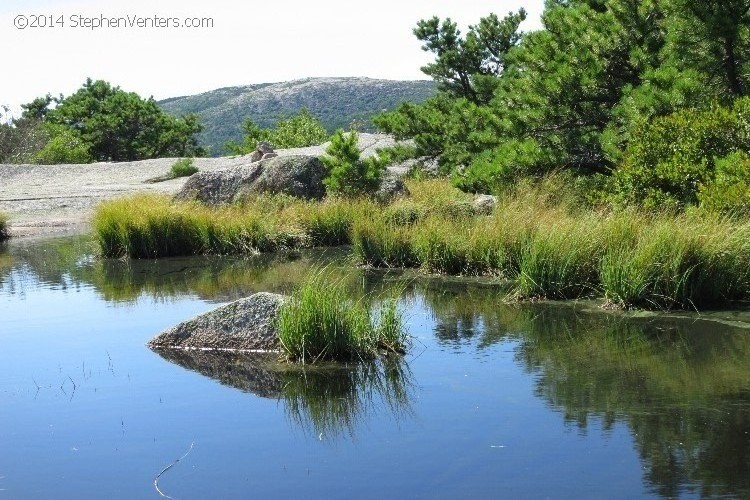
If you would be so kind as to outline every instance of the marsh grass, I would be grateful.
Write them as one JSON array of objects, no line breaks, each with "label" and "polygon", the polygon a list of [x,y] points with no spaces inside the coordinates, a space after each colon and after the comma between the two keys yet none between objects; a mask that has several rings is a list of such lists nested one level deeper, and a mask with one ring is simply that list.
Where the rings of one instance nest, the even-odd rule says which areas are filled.
[{"label": "marsh grass", "polygon": [[716,218],[706,219],[683,215],[669,218],[659,217],[643,228],[634,243],[613,246],[602,260],[600,274],[604,289],[608,297],[624,305],[664,308],[681,307],[715,306],[727,301],[745,299],[750,295],[750,243],[750,226]]},{"label": "marsh grass", "polygon": [[478,215],[471,212],[470,197],[441,180],[406,181],[411,195],[384,207],[366,199],[327,199],[319,203],[278,196],[260,197],[241,205],[212,208],[195,203],[173,202],[165,197],[141,196],[105,203],[99,208],[93,221],[104,256],[155,257],[200,254],[245,254],[315,246],[352,245],[354,257],[362,265],[385,268],[419,268],[430,273],[479,276],[491,275],[513,280],[515,297],[567,299],[602,295],[613,304],[666,309],[717,306],[728,301],[750,299],[750,222],[699,213],[673,214],[639,210],[599,211],[583,206],[562,177],[553,176],[536,183],[524,182],[502,195],[492,215]]},{"label": "marsh grass", "polygon": [[330,272],[324,269],[312,273],[298,288],[280,310],[277,323],[280,342],[288,358],[308,363],[325,360],[373,360],[381,353],[404,353],[408,340],[400,311],[396,307],[395,298],[384,300],[376,314],[371,311],[372,307],[361,298],[352,298],[341,279],[333,278]]}]

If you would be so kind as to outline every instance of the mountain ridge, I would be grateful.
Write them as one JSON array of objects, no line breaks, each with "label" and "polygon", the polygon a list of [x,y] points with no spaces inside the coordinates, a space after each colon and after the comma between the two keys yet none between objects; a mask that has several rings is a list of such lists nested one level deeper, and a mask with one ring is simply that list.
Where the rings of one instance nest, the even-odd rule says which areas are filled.
[{"label": "mountain ridge", "polygon": [[365,130],[373,130],[368,120],[372,115],[395,107],[403,101],[421,102],[435,93],[435,83],[428,80],[391,80],[360,77],[327,77],[298,79],[285,82],[265,83],[224,87],[193,95],[173,97],[157,101],[158,105],[168,113],[177,116],[192,113],[198,114],[205,129],[199,136],[200,143],[210,148],[210,153],[216,155],[224,152],[224,144],[229,140],[242,141],[242,124],[246,118],[250,118],[262,127],[271,127],[279,120],[292,115],[305,106],[322,122],[324,127],[331,132],[338,128],[347,128],[354,121],[360,122]]}]

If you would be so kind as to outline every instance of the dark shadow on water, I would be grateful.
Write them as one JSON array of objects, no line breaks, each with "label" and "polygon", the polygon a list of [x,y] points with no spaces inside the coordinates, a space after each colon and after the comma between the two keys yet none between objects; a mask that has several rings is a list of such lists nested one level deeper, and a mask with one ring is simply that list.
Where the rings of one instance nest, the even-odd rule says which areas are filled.
[{"label": "dark shadow on water", "polygon": [[394,357],[383,358],[378,361],[348,364],[329,363],[313,366],[306,366],[281,362],[277,354],[165,349],[155,350],[165,360],[215,380],[222,384],[256,396],[281,400],[289,419],[294,426],[320,439],[326,438],[355,437],[357,429],[371,418],[387,416],[399,419],[412,415],[412,400],[414,396],[414,384],[408,366],[402,359]]},{"label": "dark shadow on water", "polygon": [[278,355],[273,353],[238,353],[223,351],[203,350],[159,349],[154,351],[165,360],[215,380],[224,385],[261,397],[279,399],[282,394],[283,382],[281,374],[276,368]]}]

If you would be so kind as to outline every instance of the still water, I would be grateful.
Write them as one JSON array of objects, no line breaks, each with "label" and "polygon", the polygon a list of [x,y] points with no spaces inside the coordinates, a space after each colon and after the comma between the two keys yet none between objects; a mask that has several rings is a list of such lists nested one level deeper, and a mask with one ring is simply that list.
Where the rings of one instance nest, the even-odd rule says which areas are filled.
[{"label": "still water", "polygon": [[[99,260],[85,237],[11,242],[0,250],[0,498],[160,498],[160,493],[175,498],[591,498],[750,496],[750,314],[745,312],[669,315],[601,312],[592,304],[505,304],[498,286],[477,281],[441,280],[355,270],[340,252],[314,252],[285,257],[164,259],[156,262]],[[211,353],[154,353],[143,345],[160,330],[228,301],[258,291],[289,291],[311,267],[326,264],[342,273],[353,293],[373,296],[396,285],[403,289],[401,303],[415,344],[405,358],[358,366],[288,367],[271,358]]]}]

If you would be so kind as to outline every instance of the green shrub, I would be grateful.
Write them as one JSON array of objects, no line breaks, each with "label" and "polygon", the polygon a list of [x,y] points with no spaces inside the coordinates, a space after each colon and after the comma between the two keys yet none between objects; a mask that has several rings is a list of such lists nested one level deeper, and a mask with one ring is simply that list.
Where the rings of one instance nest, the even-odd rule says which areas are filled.
[{"label": "green shrub", "polygon": [[170,168],[169,177],[172,178],[188,177],[198,172],[199,170],[194,164],[194,158],[184,158],[175,162]]},{"label": "green shrub", "polygon": [[358,134],[353,131],[346,133],[339,129],[331,139],[331,143],[321,160],[328,169],[328,174],[324,181],[328,192],[348,196],[353,196],[371,193],[378,189],[383,174],[385,170],[385,161],[376,155],[361,160],[358,145]]},{"label": "green shrub", "polygon": [[699,187],[698,198],[700,207],[709,212],[745,217],[750,215],[750,154],[737,152],[723,158],[716,160],[714,177],[703,184]]},{"label": "green shrub", "polygon": [[453,184],[465,191],[477,193],[491,193],[510,186],[522,176],[536,173],[535,169],[542,165],[546,165],[545,154],[536,141],[528,139],[529,140],[509,140],[494,148],[483,152],[473,157],[471,163],[462,171],[456,171],[453,175]]},{"label": "green shrub", "polygon": [[750,113],[745,112],[745,108],[749,107],[750,97],[737,100],[733,108],[717,106],[705,111],[685,110],[666,116],[657,118],[637,128],[625,152],[624,164],[615,171],[615,189],[619,197],[625,200],[643,203],[648,207],[662,207],[666,204],[681,206],[697,203],[699,186],[711,182],[715,174],[716,159],[726,157],[734,152],[750,152],[750,135],[747,131],[750,126]]},{"label": "green shrub", "polygon": [[300,360],[304,363],[322,360],[366,360],[375,358],[381,349],[387,352],[404,353],[407,341],[402,317],[393,300],[385,302],[377,315],[373,315],[362,301],[350,298],[341,281],[332,279],[325,271],[316,272],[302,284],[282,307],[277,321],[280,342],[288,357],[293,360]]},{"label": "green shrub", "polygon": [[274,128],[262,128],[250,119],[246,120],[243,125],[244,135],[242,145],[231,142],[226,144],[227,150],[235,154],[248,154],[253,152],[260,142],[268,142],[273,148],[293,148],[313,146],[324,143],[328,138],[328,133],[319,120],[313,116],[307,108],[302,108],[298,113],[278,122]]},{"label": "green shrub", "polygon": [[90,163],[92,159],[89,146],[72,130],[63,126],[48,125],[43,126],[49,134],[50,138],[47,142],[33,157],[33,162],[39,164],[77,164]]}]

